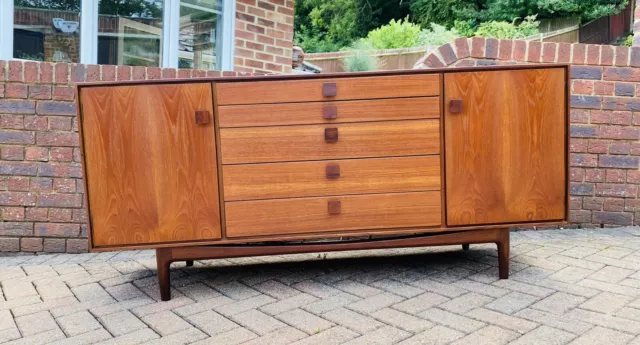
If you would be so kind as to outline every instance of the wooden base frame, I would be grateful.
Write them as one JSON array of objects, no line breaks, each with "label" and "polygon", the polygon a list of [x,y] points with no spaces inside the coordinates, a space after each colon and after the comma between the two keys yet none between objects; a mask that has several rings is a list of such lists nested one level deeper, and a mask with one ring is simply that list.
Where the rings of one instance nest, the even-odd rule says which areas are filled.
[{"label": "wooden base frame", "polygon": [[255,256],[269,255],[358,250],[381,249],[449,245],[462,244],[463,250],[468,250],[470,244],[491,243],[497,243],[499,262],[499,279],[508,279],[509,268],[510,233],[508,228],[497,228],[473,231],[461,231],[394,238],[365,240],[361,241],[291,244],[255,244],[161,248],[156,249],[156,255],[160,293],[162,301],[167,301],[171,299],[169,270],[171,263],[178,261],[186,261],[187,266],[192,266],[194,260],[214,259]]}]

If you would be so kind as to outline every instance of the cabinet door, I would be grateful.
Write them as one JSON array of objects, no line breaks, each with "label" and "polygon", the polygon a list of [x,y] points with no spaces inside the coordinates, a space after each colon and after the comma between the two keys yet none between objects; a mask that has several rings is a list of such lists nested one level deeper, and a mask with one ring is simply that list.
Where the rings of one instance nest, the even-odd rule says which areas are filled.
[{"label": "cabinet door", "polygon": [[[85,87],[80,90],[81,110],[81,125],[91,230],[92,247],[124,248],[134,246],[152,247],[157,244],[217,239],[221,237],[216,155],[211,84],[206,83],[183,84],[111,86]],[[199,109],[208,113],[200,113],[209,123],[196,123],[196,113]]]},{"label": "cabinet door", "polygon": [[566,77],[564,68],[470,72],[445,74],[445,104],[444,127],[445,135],[447,224],[451,226],[534,222],[566,219],[567,157]]}]

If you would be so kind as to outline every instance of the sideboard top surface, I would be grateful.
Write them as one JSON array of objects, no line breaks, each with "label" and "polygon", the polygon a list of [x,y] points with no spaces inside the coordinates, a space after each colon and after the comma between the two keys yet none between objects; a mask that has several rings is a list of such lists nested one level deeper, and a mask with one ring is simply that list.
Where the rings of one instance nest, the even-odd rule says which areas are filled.
[{"label": "sideboard top surface", "polygon": [[477,67],[457,67],[425,69],[411,69],[384,71],[360,72],[321,73],[317,74],[285,74],[233,76],[190,78],[162,79],[146,80],[117,81],[77,82],[76,85],[79,89],[86,87],[95,87],[119,85],[154,84],[183,83],[206,82],[221,82],[228,83],[258,81],[293,80],[338,78],[369,77],[403,75],[431,74],[444,73],[471,72],[506,70],[519,70],[549,68],[564,68],[568,70],[570,65],[566,64],[532,64],[510,65],[479,66]]}]

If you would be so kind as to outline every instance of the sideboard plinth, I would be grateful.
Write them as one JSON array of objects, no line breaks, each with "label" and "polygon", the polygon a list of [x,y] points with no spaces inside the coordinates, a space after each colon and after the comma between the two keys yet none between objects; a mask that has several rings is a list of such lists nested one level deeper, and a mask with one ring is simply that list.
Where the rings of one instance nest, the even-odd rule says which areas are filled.
[{"label": "sideboard plinth", "polygon": [[382,239],[336,242],[292,244],[254,244],[160,248],[156,249],[156,255],[161,301],[167,301],[171,299],[170,282],[170,275],[169,271],[171,263],[185,260],[188,266],[192,265],[194,260],[217,259],[269,255],[294,254],[304,253],[397,248],[408,247],[437,246],[462,244],[464,250],[468,249],[469,244],[496,243],[498,249],[499,279],[508,279],[509,271],[509,245],[510,233],[508,228],[498,228],[470,231],[460,231]]}]

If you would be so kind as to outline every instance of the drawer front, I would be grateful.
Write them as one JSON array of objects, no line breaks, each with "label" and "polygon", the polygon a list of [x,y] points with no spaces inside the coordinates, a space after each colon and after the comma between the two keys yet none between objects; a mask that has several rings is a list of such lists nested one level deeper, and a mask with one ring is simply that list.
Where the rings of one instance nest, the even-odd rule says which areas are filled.
[{"label": "drawer front", "polygon": [[222,160],[223,164],[255,163],[356,158],[440,154],[439,120],[416,120],[327,125],[290,126],[239,128],[220,129]]},{"label": "drawer front", "polygon": [[440,74],[421,74],[417,75],[382,76],[378,77],[353,77],[318,79],[282,80],[276,80],[249,82],[224,82],[216,83],[216,96],[218,105],[247,104],[321,101],[367,99],[406,97],[435,96],[440,95]]},{"label": "drawer front", "polygon": [[326,161],[233,165],[223,166],[224,188],[224,199],[228,201],[303,197],[357,194],[385,193],[440,190],[441,181],[440,174],[440,155],[427,156],[342,160]]},{"label": "drawer front", "polygon": [[237,237],[271,235],[283,235],[301,233],[317,233],[365,229],[403,228],[441,225],[441,196],[439,191],[383,194],[329,197],[229,202],[225,202],[226,222],[226,232],[228,237]]},{"label": "drawer front", "polygon": [[440,118],[440,97],[419,97],[417,98],[406,98],[348,101],[269,104],[218,106],[220,127],[243,127],[335,123],[340,123],[431,118]]}]

